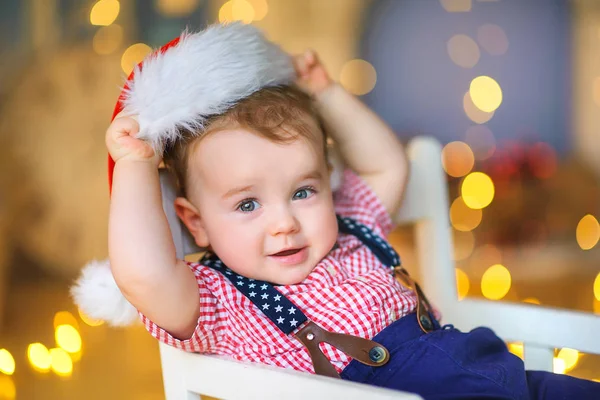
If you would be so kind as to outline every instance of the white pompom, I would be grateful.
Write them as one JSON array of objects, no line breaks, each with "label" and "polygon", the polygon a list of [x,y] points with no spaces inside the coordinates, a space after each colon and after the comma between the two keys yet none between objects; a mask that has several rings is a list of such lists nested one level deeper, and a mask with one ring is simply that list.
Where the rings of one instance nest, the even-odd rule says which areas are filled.
[{"label": "white pompom", "polygon": [[76,304],[84,314],[94,319],[102,320],[113,326],[124,326],[131,325],[139,320],[137,311],[133,305],[127,301],[119,289],[113,277],[108,259],[100,261],[94,260],[85,265],[81,273],[74,286],[72,286],[70,292]]}]

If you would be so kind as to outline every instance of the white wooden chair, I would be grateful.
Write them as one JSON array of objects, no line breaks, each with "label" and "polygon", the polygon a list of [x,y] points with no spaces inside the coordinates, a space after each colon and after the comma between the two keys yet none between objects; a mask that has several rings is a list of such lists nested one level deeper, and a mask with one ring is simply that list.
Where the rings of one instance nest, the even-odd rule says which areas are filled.
[{"label": "white wooden chair", "polygon": [[[596,338],[600,328],[600,318],[591,314],[543,307],[534,305],[487,301],[467,298],[459,301],[457,295],[454,263],[452,259],[452,242],[449,228],[447,183],[441,164],[441,146],[434,138],[418,137],[410,142],[407,149],[411,166],[410,178],[403,205],[396,219],[397,224],[411,224],[415,227],[416,247],[421,273],[420,281],[429,298],[442,313],[444,322],[452,323],[464,332],[478,326],[489,326],[504,340],[523,342],[526,368],[551,371],[555,347],[571,347],[587,353],[600,354],[600,341]],[[266,400],[295,399],[420,399],[417,395],[406,393],[273,367],[234,361],[220,357],[187,353],[160,343],[160,347],[166,400],[195,399],[201,394],[223,399],[262,399]],[[184,226],[179,222],[172,205],[176,194],[171,177],[165,171],[161,171],[161,184],[165,211],[169,221],[179,257],[199,252]]]}]

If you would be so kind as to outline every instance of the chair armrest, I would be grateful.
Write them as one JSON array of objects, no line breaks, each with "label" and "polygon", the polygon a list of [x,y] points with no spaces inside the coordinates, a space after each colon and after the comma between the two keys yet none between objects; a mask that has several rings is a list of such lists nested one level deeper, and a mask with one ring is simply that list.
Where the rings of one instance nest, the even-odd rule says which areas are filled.
[{"label": "chair armrest", "polygon": [[210,356],[185,352],[161,343],[160,346],[166,395],[169,400],[169,388],[184,385],[188,392],[206,395],[224,399],[257,399],[270,400],[321,399],[342,398],[346,400],[414,400],[421,399],[419,395],[336,379],[265,365],[237,361],[219,356]]}]

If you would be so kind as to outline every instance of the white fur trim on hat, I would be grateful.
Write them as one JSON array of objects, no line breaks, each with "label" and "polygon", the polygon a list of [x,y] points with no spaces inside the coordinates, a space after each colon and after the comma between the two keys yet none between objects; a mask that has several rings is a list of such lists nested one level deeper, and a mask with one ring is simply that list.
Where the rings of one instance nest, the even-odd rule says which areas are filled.
[{"label": "white fur trim on hat", "polygon": [[126,326],[134,323],[139,320],[137,311],[133,305],[127,301],[119,289],[112,274],[108,260],[97,261],[95,260],[88,263],[83,269],[80,276],[74,285],[70,290],[75,303],[81,310],[86,315],[94,319],[102,320],[113,326]]},{"label": "white fur trim on hat", "polygon": [[238,22],[225,25],[217,23],[198,33],[183,33],[178,44],[162,52],[158,52],[143,61],[141,69],[137,67],[125,93],[124,108],[125,115],[137,115],[140,128],[138,137],[149,141],[157,151],[162,153],[165,144],[177,139],[182,129],[191,132],[201,131],[208,116],[221,114],[237,102],[262,88],[293,83],[296,75],[291,57],[275,44],[267,40],[257,28]]}]

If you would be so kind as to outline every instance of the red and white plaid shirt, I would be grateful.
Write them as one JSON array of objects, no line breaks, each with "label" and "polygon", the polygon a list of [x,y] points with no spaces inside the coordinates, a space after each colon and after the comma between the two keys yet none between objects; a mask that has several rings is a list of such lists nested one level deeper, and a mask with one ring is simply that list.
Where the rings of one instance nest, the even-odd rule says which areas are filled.
[{"label": "red and white plaid shirt", "polygon": [[[278,290],[304,312],[308,318],[324,329],[370,339],[397,319],[414,311],[416,307],[416,297],[414,292],[399,284],[390,273],[361,241],[352,235],[338,234],[338,247],[329,253],[314,269],[304,281],[296,285],[276,286]],[[186,340],[177,339],[142,315],[142,319],[148,331],[160,341],[186,351],[229,356],[238,360],[255,362],[314,373],[309,353],[297,339],[284,334],[222,274],[198,263],[188,262],[196,277],[200,296],[201,315],[192,337]],[[369,227],[383,237],[387,237],[392,228],[392,222],[389,215],[371,188],[353,172],[346,170],[341,188],[334,195],[336,214],[352,218]],[[320,348],[340,373],[351,360],[346,354],[323,342]]]}]

